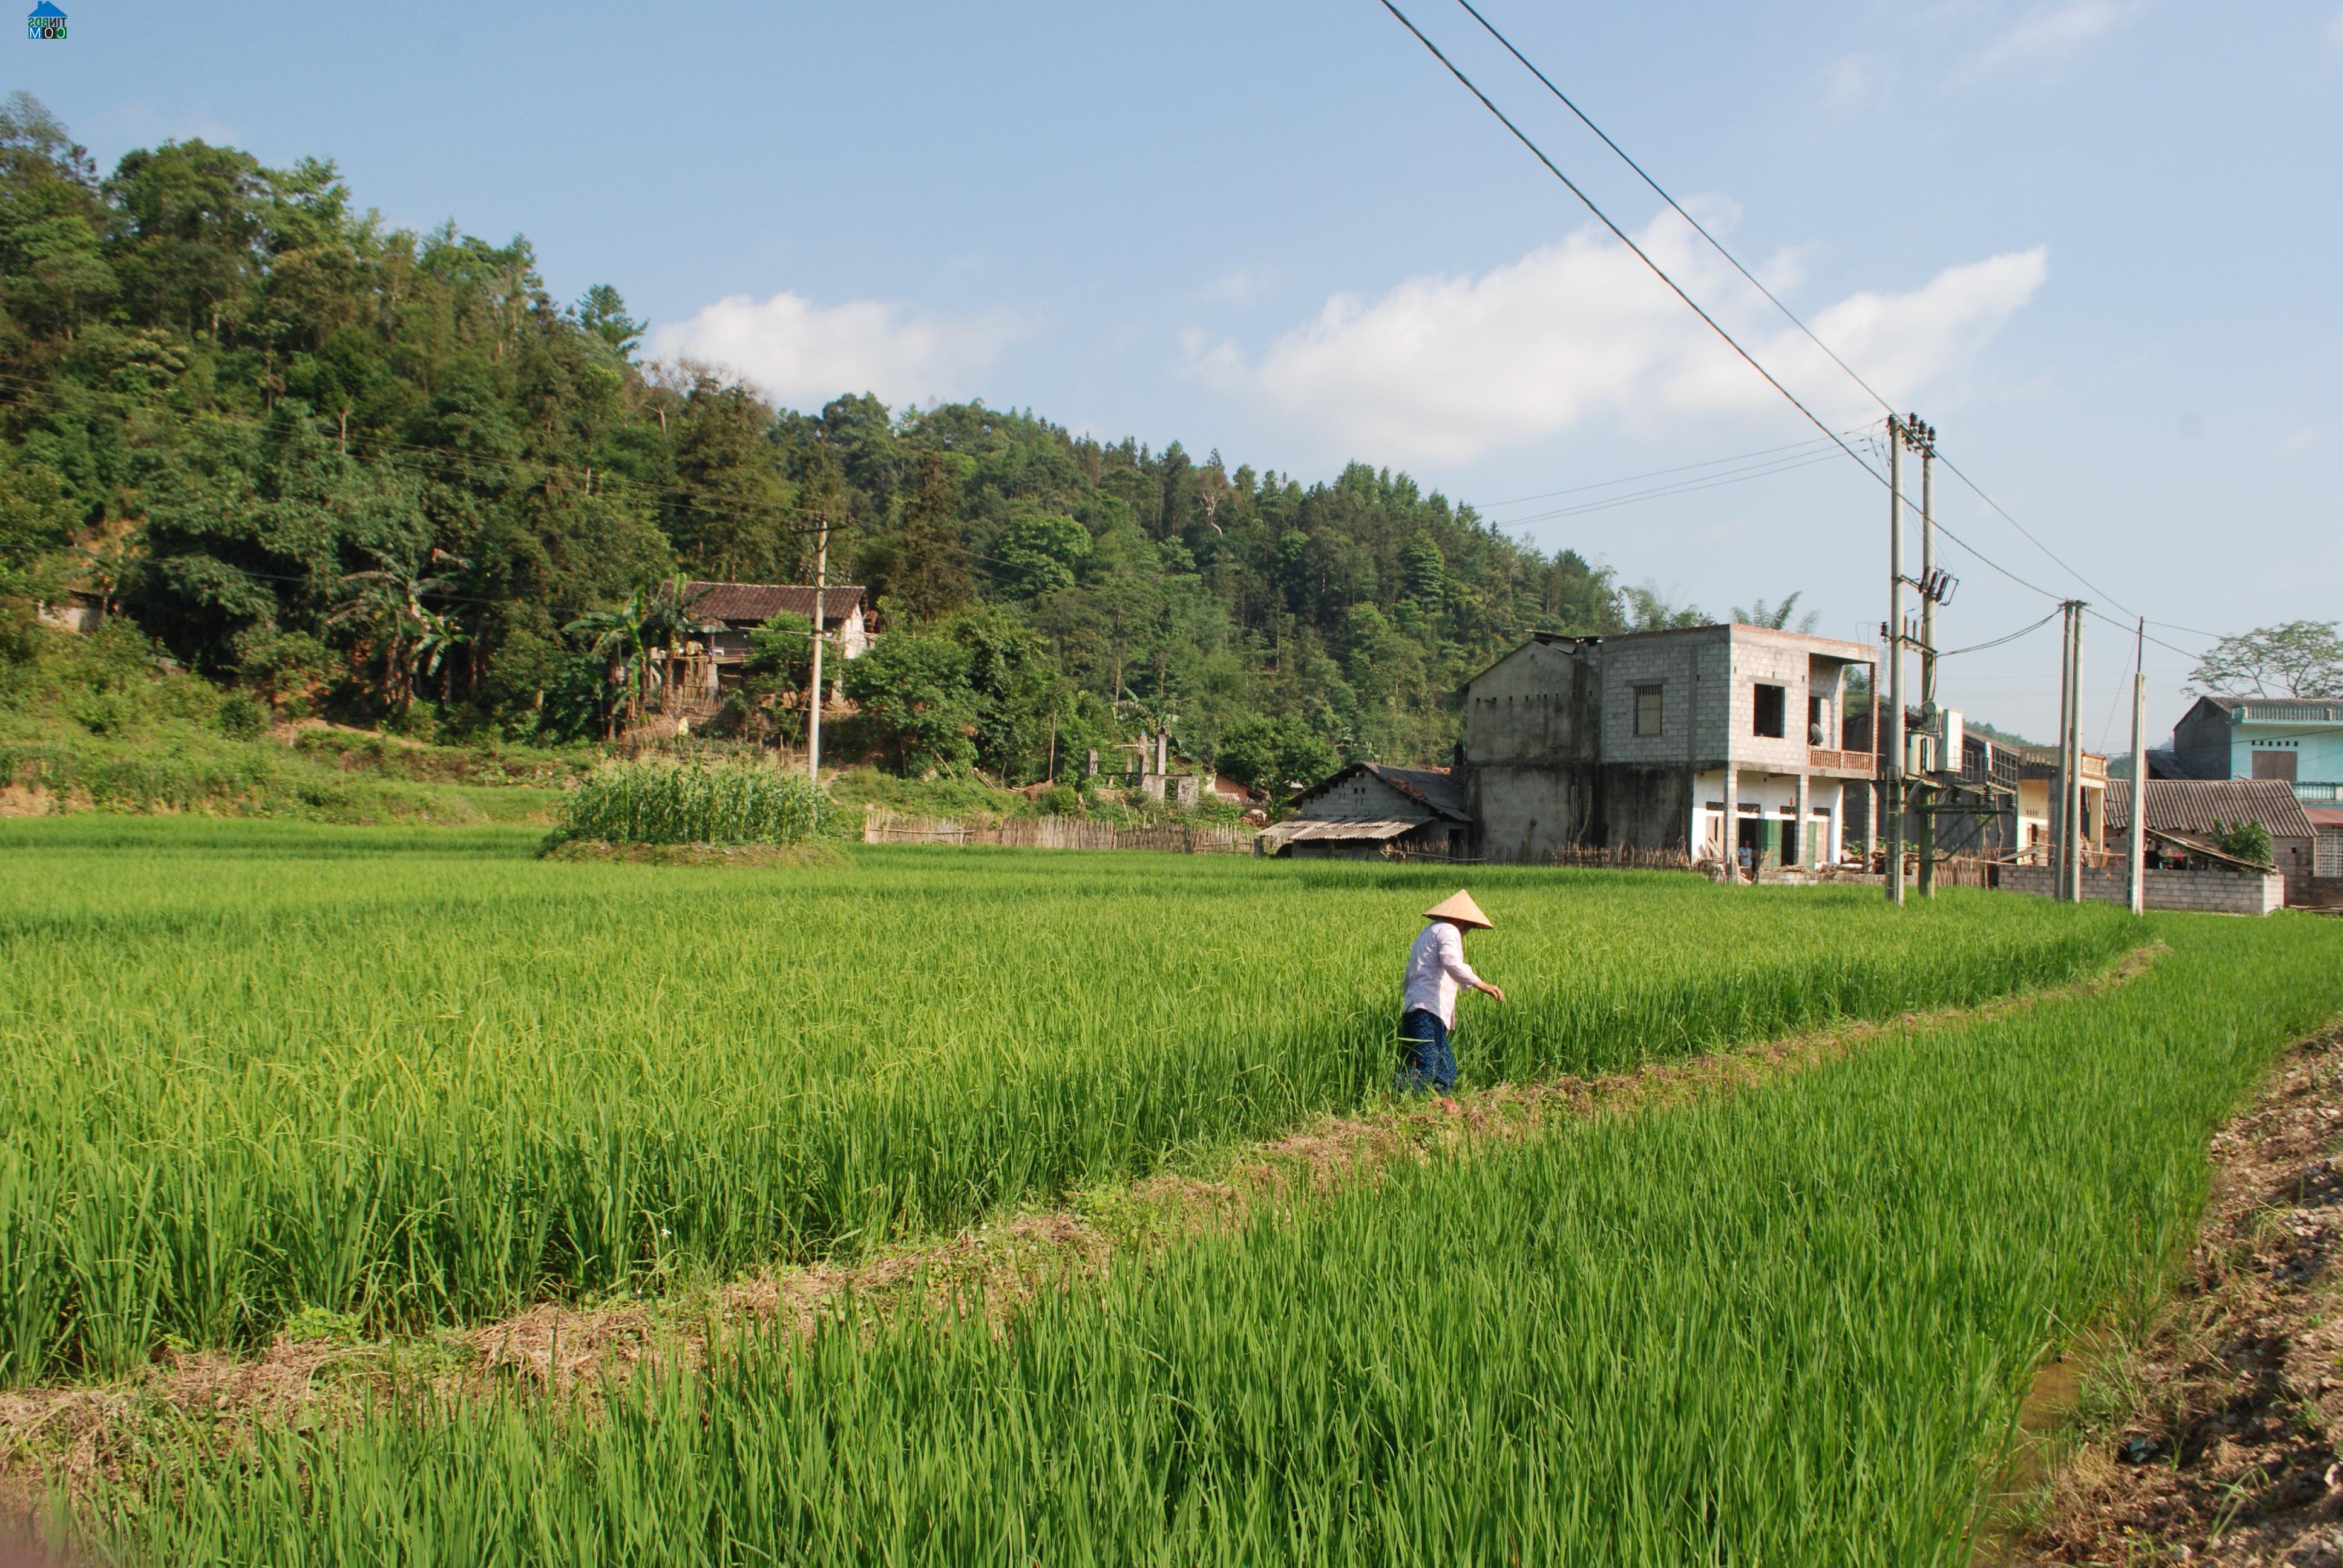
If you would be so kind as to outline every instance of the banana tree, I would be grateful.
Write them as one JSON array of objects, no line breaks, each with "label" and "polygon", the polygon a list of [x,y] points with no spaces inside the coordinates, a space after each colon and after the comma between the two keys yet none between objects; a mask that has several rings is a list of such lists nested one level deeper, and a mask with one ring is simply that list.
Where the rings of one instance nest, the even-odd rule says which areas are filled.
[{"label": "banana tree", "polygon": [[635,724],[665,682],[664,651],[679,644],[691,625],[683,606],[684,578],[676,578],[655,584],[639,585],[618,608],[592,612],[567,625],[565,633],[584,639],[589,653],[604,668],[604,716],[607,736],[615,739],[623,728]]},{"label": "banana tree", "polygon": [[424,598],[449,592],[452,579],[431,569],[445,562],[464,567],[461,559],[434,548],[420,563],[405,561],[379,550],[368,550],[377,566],[337,578],[335,591],[340,605],[327,617],[327,627],[353,629],[366,648],[364,662],[376,667],[377,686],[387,710],[403,712],[412,702],[416,675],[437,673],[446,651],[470,639],[450,616],[425,606]]}]

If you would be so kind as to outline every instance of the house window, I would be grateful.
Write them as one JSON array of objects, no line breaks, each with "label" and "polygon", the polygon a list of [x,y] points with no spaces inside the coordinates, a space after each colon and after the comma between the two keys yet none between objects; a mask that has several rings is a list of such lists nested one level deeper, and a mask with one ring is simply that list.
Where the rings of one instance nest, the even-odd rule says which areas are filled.
[{"label": "house window", "polygon": [[1821,696],[1811,696],[1809,701],[1809,744],[1814,747],[1830,748],[1835,745],[1831,722],[1831,699]]},{"label": "house window", "polygon": [[1661,736],[1663,732],[1663,686],[1658,684],[1634,686],[1634,736],[1640,738]]},{"label": "house window", "polygon": [[1778,739],[1785,736],[1785,689],[1779,685],[1757,684],[1755,688],[1753,734],[1758,737]]},{"label": "house window", "polygon": [[2298,778],[2298,753],[2293,750],[2269,749],[2255,749],[2251,754],[2252,778],[2256,779],[2273,779],[2292,782]]}]

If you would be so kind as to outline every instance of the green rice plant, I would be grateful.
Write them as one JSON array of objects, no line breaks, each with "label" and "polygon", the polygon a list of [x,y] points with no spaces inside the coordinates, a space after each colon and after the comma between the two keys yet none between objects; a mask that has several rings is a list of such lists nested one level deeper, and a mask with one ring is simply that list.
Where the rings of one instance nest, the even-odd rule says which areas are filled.
[{"label": "green rice plant", "polygon": [[[857,849],[847,865],[753,870],[535,860],[526,833],[338,832],[303,825],[85,819],[0,824],[0,1382],[109,1372],[136,1362],[167,1335],[204,1347],[255,1345],[305,1309],[358,1315],[373,1332],[478,1319],[540,1300],[656,1289],[679,1267],[721,1274],[960,1225],[999,1207],[1149,1171],[1172,1150],[1258,1135],[1386,1093],[1394,1073],[1398,978],[1422,910],[1455,888],[1453,869],[1163,855]],[[1720,889],[1682,875],[1482,869],[1473,886],[1500,926],[1470,940],[1473,961],[1510,991],[1504,1008],[1468,997],[1456,1044],[1469,1083],[1599,1073],[1849,1018],[1972,1002],[2088,972],[2142,940],[2120,911],[1976,893],[1896,912],[1859,890]]]},{"label": "green rice plant", "polygon": [[2328,1022],[2343,1002],[2343,930],[2285,915],[2265,922],[2159,919],[2172,950],[2143,979],[1986,1020],[1899,1029],[1842,1059],[1704,1101],[1574,1127],[1413,1170],[1024,1304],[1005,1324],[984,1314],[839,1320],[801,1343],[789,1327],[719,1345],[705,1368],[655,1366],[594,1401],[397,1402],[323,1434],[271,1430],[247,1455],[187,1448],[98,1511],[89,1539],[126,1562],[415,1564],[1104,1563],[1530,1563],[1630,1568],[1732,1563],[1822,1568],[1962,1563],[2028,1377],[2046,1349],[2167,1281],[2203,1205],[2206,1138],[2284,1043]]},{"label": "green rice plant", "polygon": [[552,839],[599,839],[616,843],[679,844],[797,843],[816,831],[822,813],[822,793],[801,775],[749,764],[705,763],[645,759],[608,763],[595,770],[564,799],[561,819]]}]

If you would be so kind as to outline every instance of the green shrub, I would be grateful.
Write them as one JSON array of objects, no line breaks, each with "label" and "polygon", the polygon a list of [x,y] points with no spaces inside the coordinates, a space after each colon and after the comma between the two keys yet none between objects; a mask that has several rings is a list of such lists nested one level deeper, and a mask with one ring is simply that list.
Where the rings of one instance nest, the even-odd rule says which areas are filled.
[{"label": "green shrub", "polygon": [[216,722],[222,733],[232,739],[249,740],[256,738],[266,727],[266,713],[262,705],[247,693],[230,692],[223,700],[216,715]]},{"label": "green shrub", "polygon": [[2259,823],[2249,819],[2224,825],[2217,822],[2217,842],[2224,852],[2237,858],[2267,867],[2274,864],[2274,851],[2270,833]]},{"label": "green shrub", "polygon": [[801,776],[759,765],[683,763],[645,760],[609,764],[593,772],[566,799],[561,823],[548,840],[598,839],[615,843],[796,843],[816,832],[825,802],[820,793]]},{"label": "green shrub", "polygon": [[69,696],[65,704],[67,715],[94,735],[120,735],[128,729],[138,716],[138,705],[129,693],[111,687],[85,689]]}]

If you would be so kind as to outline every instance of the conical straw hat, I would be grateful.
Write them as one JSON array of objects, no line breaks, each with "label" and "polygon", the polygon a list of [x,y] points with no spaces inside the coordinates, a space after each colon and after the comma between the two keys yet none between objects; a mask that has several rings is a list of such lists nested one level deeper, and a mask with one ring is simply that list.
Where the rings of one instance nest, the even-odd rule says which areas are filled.
[{"label": "conical straw hat", "polygon": [[1453,896],[1424,911],[1425,919],[1453,920],[1458,924],[1493,930],[1493,923],[1483,912],[1467,891],[1460,890]]}]

